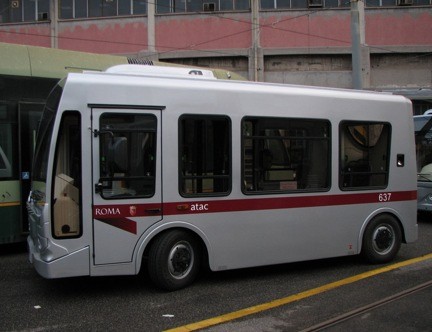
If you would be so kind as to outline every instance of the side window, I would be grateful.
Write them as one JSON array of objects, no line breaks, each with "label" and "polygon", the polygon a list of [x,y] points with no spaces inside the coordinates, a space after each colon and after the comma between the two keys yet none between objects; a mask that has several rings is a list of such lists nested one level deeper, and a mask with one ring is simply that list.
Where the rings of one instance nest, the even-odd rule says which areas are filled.
[{"label": "side window", "polygon": [[390,141],[391,128],[388,123],[368,122],[356,122],[346,121],[341,123],[340,128],[340,176],[339,181],[341,190],[349,190],[374,188],[378,187],[382,188],[387,186],[388,181],[389,163]]},{"label": "side window", "polygon": [[330,123],[326,120],[277,118],[253,117],[245,117],[242,122],[242,176],[243,192],[248,194],[259,193],[268,193],[294,191],[316,191],[325,190],[329,187],[330,179]]},{"label": "side window", "polygon": [[13,177],[17,178],[18,167],[15,165],[17,158],[18,144],[16,134],[16,121],[13,116],[14,113],[16,113],[16,108],[13,104],[0,102],[0,178],[9,178]]},{"label": "side window", "polygon": [[59,136],[57,140],[55,158],[55,169],[53,183],[53,201],[52,205],[53,227],[53,236],[56,238],[64,238],[79,237],[81,234],[81,213],[80,209],[81,203],[80,193],[81,187],[81,118],[79,112],[70,111],[63,114],[59,131]]},{"label": "side window", "polygon": [[156,132],[157,128],[157,120],[155,116],[147,114],[115,114],[105,113],[100,118],[100,167],[99,192],[103,198],[108,199],[147,197],[153,196],[155,192]]},{"label": "side window", "polygon": [[[1,146],[0,144],[0,178],[2,178],[7,177],[5,178],[11,177],[12,173],[12,168],[10,163],[8,159]],[[1,128],[1,124],[0,126]]]},{"label": "side window", "polygon": [[231,184],[231,124],[229,118],[222,116],[188,115],[183,115],[179,121],[179,180],[180,194],[184,196],[203,196],[226,195],[230,192]]}]

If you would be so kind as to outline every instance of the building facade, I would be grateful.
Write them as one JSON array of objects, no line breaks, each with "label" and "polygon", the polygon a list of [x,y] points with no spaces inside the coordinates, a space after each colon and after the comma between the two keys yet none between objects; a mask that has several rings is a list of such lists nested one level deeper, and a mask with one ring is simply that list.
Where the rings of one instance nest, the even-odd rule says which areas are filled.
[{"label": "building facade", "polygon": [[[156,0],[152,1],[124,0],[8,0],[0,2],[0,41],[97,53],[116,54],[204,67],[223,68],[257,81],[349,88],[354,86],[353,40],[357,37],[359,42],[356,52],[360,60],[358,71],[363,89],[392,92],[404,95],[413,100],[416,115],[432,108],[432,0],[368,0],[353,3],[345,0]],[[360,7],[359,14],[355,11]]]}]

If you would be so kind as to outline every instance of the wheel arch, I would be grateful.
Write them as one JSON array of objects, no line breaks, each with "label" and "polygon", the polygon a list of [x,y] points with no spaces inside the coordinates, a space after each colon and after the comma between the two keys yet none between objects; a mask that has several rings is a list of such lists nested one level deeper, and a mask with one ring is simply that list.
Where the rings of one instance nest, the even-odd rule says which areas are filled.
[{"label": "wheel arch", "polygon": [[180,221],[175,221],[153,227],[144,233],[141,238],[138,242],[135,257],[136,273],[139,273],[142,268],[143,262],[148,254],[148,250],[149,251],[152,244],[157,238],[170,231],[177,230],[183,230],[194,236],[197,240],[201,247],[202,253],[203,264],[209,264],[211,251],[210,248],[210,243],[204,233],[204,232],[194,225],[186,222]]},{"label": "wheel arch", "polygon": [[397,210],[386,208],[383,208],[376,210],[369,215],[365,220],[362,225],[359,235],[358,240],[358,253],[361,253],[363,244],[363,239],[367,226],[376,218],[380,216],[387,215],[389,215],[393,217],[397,222],[401,231],[402,239],[402,243],[406,243],[405,230],[405,229],[401,220],[402,219],[401,215],[397,212]]}]

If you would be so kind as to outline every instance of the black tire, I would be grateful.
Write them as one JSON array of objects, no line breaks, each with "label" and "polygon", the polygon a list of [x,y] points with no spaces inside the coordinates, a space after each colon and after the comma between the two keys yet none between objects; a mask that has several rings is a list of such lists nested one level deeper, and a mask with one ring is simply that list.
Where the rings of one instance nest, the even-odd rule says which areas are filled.
[{"label": "black tire", "polygon": [[173,230],[165,233],[158,237],[151,246],[148,259],[148,272],[151,279],[159,288],[170,291],[181,289],[191,284],[195,279],[199,271],[202,255],[199,244],[193,235],[183,230]]},{"label": "black tire", "polygon": [[398,222],[393,216],[384,214],[376,217],[367,225],[363,238],[362,255],[369,263],[386,263],[392,260],[398,252],[400,248],[402,240],[402,233]]}]

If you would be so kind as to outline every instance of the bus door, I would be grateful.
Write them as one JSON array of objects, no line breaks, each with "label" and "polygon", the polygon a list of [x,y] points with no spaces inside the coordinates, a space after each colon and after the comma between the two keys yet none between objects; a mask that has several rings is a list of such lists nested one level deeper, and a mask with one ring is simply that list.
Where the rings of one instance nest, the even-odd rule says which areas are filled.
[{"label": "bus door", "polygon": [[44,102],[19,102],[18,106],[19,114],[19,173],[21,193],[21,228],[24,233],[28,232],[28,224],[26,204],[25,203],[29,195],[30,189],[30,171],[32,167],[33,153],[34,155],[36,140],[36,134],[42,114],[44,106]]},{"label": "bus door", "polygon": [[94,264],[103,264],[131,262],[140,234],[153,224],[162,219],[161,170],[161,108],[143,109],[113,109],[93,108],[92,112],[93,204],[93,218]]}]

